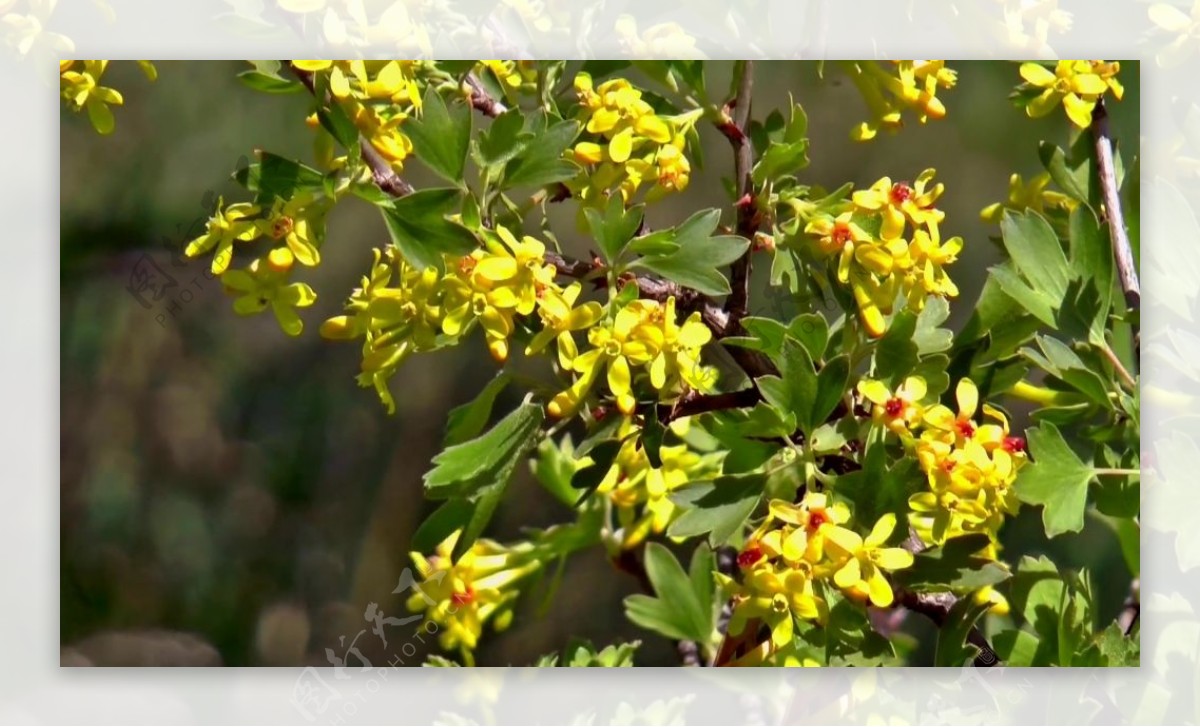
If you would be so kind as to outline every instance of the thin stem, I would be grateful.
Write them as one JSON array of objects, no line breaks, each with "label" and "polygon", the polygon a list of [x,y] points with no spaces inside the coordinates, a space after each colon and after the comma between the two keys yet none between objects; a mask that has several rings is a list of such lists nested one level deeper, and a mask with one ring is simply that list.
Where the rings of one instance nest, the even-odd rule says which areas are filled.
[{"label": "thin stem", "polygon": [[1096,104],[1093,111],[1091,130],[1094,139],[1099,179],[1107,218],[1109,222],[1111,242],[1120,280],[1128,307],[1132,310],[1138,310],[1140,303],[1140,286],[1126,229],[1119,197],[1105,104],[1101,98]]},{"label": "thin stem", "polygon": [[484,88],[474,73],[468,73],[464,81],[470,90],[470,99],[473,107],[485,115],[493,118],[505,113],[508,109],[503,103],[493,98]]},{"label": "thin stem", "polygon": [[1116,354],[1106,342],[1098,347],[1112,365],[1120,377],[1123,383],[1132,391],[1137,391],[1137,382],[1127,369],[1124,366]]},{"label": "thin stem", "polygon": [[[724,132],[734,149],[734,171],[738,234],[752,241],[758,225],[752,186],[753,147],[748,136],[748,128],[752,103],[754,62],[750,60],[740,62],[737,95],[733,100],[734,108],[731,128],[725,128]],[[753,246],[750,246],[744,255],[732,265],[730,272],[731,291],[725,306],[734,324],[740,327],[740,319],[748,314],[749,287],[752,269]]]},{"label": "thin stem", "polygon": [[[373,181],[381,190],[394,197],[401,197],[414,193],[414,188],[400,177],[391,166],[368,141],[360,135],[360,145],[361,155],[371,172]],[[301,70],[289,62],[288,67],[315,98],[317,92],[312,73]],[[331,103],[330,99],[316,99],[322,104]]]},{"label": "thin stem", "polygon": [[1142,471],[1135,469],[1112,468],[1095,468],[1093,471],[1095,475],[1102,476],[1140,476]]}]

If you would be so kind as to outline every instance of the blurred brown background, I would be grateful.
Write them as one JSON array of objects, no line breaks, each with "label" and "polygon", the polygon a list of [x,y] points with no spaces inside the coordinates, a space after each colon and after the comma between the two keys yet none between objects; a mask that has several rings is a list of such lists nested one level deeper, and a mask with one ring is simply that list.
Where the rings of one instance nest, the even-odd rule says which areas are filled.
[{"label": "blurred brown background", "polygon": [[[326,342],[315,333],[320,322],[336,312],[388,235],[372,207],[350,198],[333,211],[321,267],[304,272],[319,296],[299,340],[284,336],[270,314],[239,319],[200,259],[180,265],[179,250],[203,223],[206,195],[245,198],[228,175],[256,147],[310,161],[312,135],[303,124],[308,98],[257,94],[236,81],[242,62],[161,62],[159,81],[149,84],[132,62],[116,62],[104,79],[126,96],[112,137],[98,137],[83,117],[63,112],[61,131],[61,634],[64,664],[327,665],[326,648],[344,658],[352,645],[377,666],[395,659],[406,642],[407,664],[419,664],[432,645],[411,639],[412,627],[390,627],[385,650],[364,616],[370,602],[389,617],[405,617],[404,594],[391,594],[408,560],[410,534],[431,509],[421,498],[421,476],[438,450],[447,410],[472,398],[495,369],[480,340],[410,361],[393,383],[399,411],[389,418],[372,391],[355,386],[359,346]],[[1037,140],[1066,144],[1065,114],[1030,121],[1005,98],[1018,79],[1015,63],[960,62],[958,87],[944,93],[949,117],[865,144],[851,143],[848,130],[867,113],[857,93],[830,63],[822,82],[812,62],[758,63],[754,111],[759,118],[793,94],[809,114],[812,164],[800,178],[831,188],[847,180],[864,187],[882,175],[910,179],[931,165],[945,184],[943,233],[966,238],[966,251],[952,272],[963,294],[952,306],[955,327],[966,321],[988,266],[999,259],[978,210],[1005,195],[1010,172],[1038,172]],[[524,599],[510,630],[486,637],[476,659],[482,665],[527,664],[578,636],[602,644],[641,638],[640,664],[678,664],[672,645],[624,621],[621,599],[638,587],[595,550],[572,558],[558,593],[542,616],[538,591]],[[1083,533],[1046,543],[1035,511],[1006,528],[1007,557],[1046,551],[1066,566],[1095,568],[1102,619],[1117,613],[1129,576],[1108,528],[1091,520]],[[657,204],[649,214],[652,227],[678,222],[700,207],[728,206],[719,178],[731,174],[728,144],[718,133],[703,129],[705,162],[688,191]],[[488,534],[502,540],[572,517],[521,471]],[[1128,163],[1137,151],[1139,94],[1137,62],[1122,62],[1127,98],[1112,109],[1114,131]],[[177,282],[162,299],[142,302],[127,290],[134,270],[150,260]],[[726,89],[731,63],[711,62],[709,89]],[[565,215],[556,229],[577,253],[586,248]],[[419,187],[432,181],[414,161],[405,175]],[[511,390],[499,402],[500,411],[517,401]],[[760,312],[775,305],[759,297]]]}]

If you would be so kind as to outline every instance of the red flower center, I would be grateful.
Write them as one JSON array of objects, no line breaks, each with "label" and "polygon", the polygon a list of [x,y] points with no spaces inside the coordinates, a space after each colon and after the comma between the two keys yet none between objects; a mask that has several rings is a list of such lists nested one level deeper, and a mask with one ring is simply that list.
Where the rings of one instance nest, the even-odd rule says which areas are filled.
[{"label": "red flower center", "polygon": [[282,216],[273,223],[271,235],[273,239],[278,239],[291,233],[293,229],[294,225],[293,221],[290,217]]},{"label": "red flower center", "polygon": [[759,561],[763,555],[761,548],[756,544],[750,544],[738,555],[737,560],[738,566],[744,569],[750,567]]},{"label": "red flower center", "polygon": [[898,417],[903,413],[904,407],[904,402],[898,397],[894,397],[885,402],[884,409],[888,416],[894,418]]},{"label": "red flower center", "polygon": [[471,586],[467,586],[465,591],[461,592],[454,592],[451,597],[452,602],[456,605],[461,607],[472,603],[475,598],[475,591]]},{"label": "red flower center", "polygon": [[1020,453],[1026,451],[1026,443],[1024,438],[1015,436],[1005,437],[1002,445],[1005,450],[1011,453]]},{"label": "red flower center", "polygon": [[849,225],[843,222],[836,223],[830,237],[838,245],[843,245],[851,239],[851,231]]},{"label": "red flower center", "polygon": [[893,204],[899,205],[909,200],[913,194],[913,189],[904,183],[898,183],[893,185],[890,191],[890,198]]},{"label": "red flower center", "polygon": [[975,427],[970,421],[964,420],[957,420],[956,427],[963,437],[968,438],[972,437],[975,432]]},{"label": "red flower center", "polygon": [[829,521],[829,519],[825,511],[823,510],[813,510],[809,515],[807,522],[807,530],[811,532],[815,531],[822,525]]},{"label": "red flower center", "polygon": [[472,273],[476,265],[476,259],[469,255],[462,257],[459,261],[458,266],[459,272],[464,275],[468,275]]}]

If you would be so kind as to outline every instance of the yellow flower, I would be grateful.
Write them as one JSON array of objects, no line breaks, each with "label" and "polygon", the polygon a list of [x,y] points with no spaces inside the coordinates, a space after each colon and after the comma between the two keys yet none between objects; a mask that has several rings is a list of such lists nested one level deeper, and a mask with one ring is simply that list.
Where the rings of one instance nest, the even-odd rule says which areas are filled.
[{"label": "yellow flower", "polygon": [[1029,101],[1025,107],[1028,116],[1035,118],[1047,115],[1061,102],[1071,122],[1082,129],[1090,126],[1094,105],[1108,90],[1119,100],[1123,96],[1123,90],[1115,78],[1120,64],[1100,61],[1063,60],[1057,62],[1054,73],[1039,63],[1028,62],[1020,65],[1020,76],[1033,88],[1042,89],[1040,94]]},{"label": "yellow flower", "polygon": [[981,212],[981,220],[998,224],[1005,209],[1019,211],[1031,209],[1040,213],[1050,209],[1073,209],[1078,202],[1064,194],[1046,189],[1051,181],[1050,173],[1042,172],[1032,177],[1027,185],[1019,174],[1012,174],[1009,181],[1008,195],[1006,202],[996,202],[984,208]]},{"label": "yellow flower", "polygon": [[882,381],[872,380],[864,380],[859,382],[857,389],[862,396],[873,404],[872,415],[874,421],[903,437],[910,437],[912,428],[922,420],[926,406],[922,403],[927,393],[926,381],[918,376],[909,376],[894,393]]},{"label": "yellow flower", "polygon": [[611,323],[592,328],[587,335],[591,349],[574,358],[571,368],[580,375],[571,387],[555,396],[548,406],[548,412],[555,417],[570,416],[575,412],[602,371],[607,371],[607,382],[620,411],[627,415],[635,410],[637,403],[632,387],[636,368],[649,368],[650,384],[663,395],[674,395],[684,385],[703,390],[715,383],[715,370],[699,365],[700,350],[711,338],[711,333],[701,321],[698,313],[693,313],[681,327],[675,320],[675,300],[671,296],[664,305],[652,300],[634,300],[617,312]]},{"label": "yellow flower", "polygon": [[294,256],[296,261],[306,266],[314,266],[320,263],[319,242],[315,228],[323,223],[324,210],[315,208],[312,196],[298,194],[286,202],[277,199],[268,216],[257,223],[261,233],[277,240],[282,239]]},{"label": "yellow flower", "polygon": [[741,584],[721,572],[716,574],[717,581],[729,595],[733,605],[727,633],[734,637],[742,634],[753,620],[760,619],[771,629],[770,643],[774,649],[780,649],[789,644],[794,636],[794,618],[822,622],[828,617],[827,603],[815,590],[811,566],[805,562],[797,566],[776,565],[764,560],[743,572]]},{"label": "yellow flower", "polygon": [[945,213],[932,206],[945,190],[943,184],[929,185],[935,174],[935,169],[927,169],[920,174],[913,185],[903,182],[893,183],[889,177],[883,177],[867,190],[855,192],[852,198],[855,205],[861,209],[882,213],[880,236],[883,240],[890,240],[903,236],[906,220],[917,226],[941,222]]},{"label": "yellow flower", "polygon": [[982,408],[984,414],[995,422],[979,425],[973,418],[979,407],[977,386],[968,379],[962,379],[955,389],[959,410],[955,413],[939,404],[929,408],[924,417],[925,430],[915,445],[917,459],[927,478],[929,490],[909,497],[910,522],[924,541],[936,544],[965,533],[980,532],[987,534],[995,542],[1007,515],[1016,514],[1018,504],[1013,486],[1018,471],[1026,459],[1024,439],[1010,436],[1007,420],[1002,413],[986,404]]},{"label": "yellow flower", "polygon": [[[630,417],[626,417],[618,428],[617,436],[624,439],[611,467],[597,488],[597,492],[608,497],[616,510],[621,537],[620,548],[631,549],[642,543],[648,535],[663,533],[680,510],[669,497],[675,490],[690,482],[711,477],[718,473],[714,457],[698,455],[683,444],[660,447],[661,467],[653,467],[639,436],[633,436],[636,430]],[[672,430],[678,433],[686,430],[686,420],[672,422]],[[591,462],[587,457],[580,464]]]},{"label": "yellow flower", "polygon": [[227,292],[237,296],[234,302],[234,311],[240,315],[250,315],[258,313],[270,306],[284,332],[292,336],[297,336],[303,331],[303,323],[295,309],[310,306],[315,302],[316,296],[311,287],[303,283],[286,284],[291,255],[287,248],[273,250],[266,262],[261,258],[254,260],[246,270],[232,270],[223,274],[220,279]]},{"label": "yellow flower", "polygon": [[441,626],[439,642],[443,649],[459,649],[466,663],[473,664],[471,653],[476,647],[485,623],[491,620],[496,632],[507,628],[512,618],[512,606],[519,594],[515,583],[538,568],[535,560],[518,566],[518,551],[485,539],[478,540],[457,562],[451,562],[451,554],[459,536],[458,531],[437,547],[436,555],[427,558],[416,552],[409,554],[423,580],[406,603],[410,611],[425,613],[425,618]]},{"label": "yellow flower", "polygon": [[596,323],[604,313],[599,303],[592,301],[579,306],[574,305],[582,289],[581,283],[575,282],[562,291],[544,285],[539,289],[537,307],[543,326],[530,342],[525,351],[526,356],[535,354],[545,348],[552,340],[556,341],[559,364],[565,370],[569,369],[578,351],[571,332],[588,329]]},{"label": "yellow flower", "polygon": [[828,538],[827,548],[846,559],[834,576],[834,583],[848,595],[859,600],[868,600],[877,607],[885,608],[893,604],[894,594],[884,572],[905,569],[913,564],[913,555],[902,548],[883,547],[895,530],[897,524],[895,514],[887,513],[881,517],[865,540],[851,531],[843,529],[832,531]]},{"label": "yellow flower", "polygon": [[[797,563],[802,560],[816,566],[823,560],[825,540],[831,529],[840,527],[850,520],[849,508],[843,502],[831,502],[825,493],[808,492],[799,505],[777,499],[769,503],[770,517],[759,531],[764,531],[751,538],[751,542],[757,544],[767,557],[781,557],[786,562]],[[767,529],[774,520],[793,526],[790,530],[786,528]]]},{"label": "yellow flower", "polygon": [[217,209],[214,215],[207,223],[205,233],[188,243],[184,253],[188,257],[196,257],[214,248],[216,250],[211,266],[212,273],[219,275],[227,271],[232,259],[234,241],[251,241],[260,236],[261,230],[256,219],[252,219],[262,211],[257,205],[246,203],[237,203],[224,207],[223,199],[218,199]]},{"label": "yellow flower", "polygon": [[926,229],[917,230],[908,248],[908,254],[912,261],[911,276],[906,279],[907,295],[910,307],[918,311],[923,307],[926,294],[949,298],[957,297],[958,289],[945,270],[945,266],[955,262],[963,244],[962,237],[954,237],[942,243],[937,224],[931,222]]},{"label": "yellow flower", "polygon": [[856,245],[871,242],[872,238],[860,227],[852,221],[852,212],[846,212],[833,219],[826,217],[819,217],[809,222],[804,229],[806,233],[818,237],[817,246],[821,252],[828,255],[840,253],[837,270],[838,280],[843,283],[847,283]]},{"label": "yellow flower", "polygon": [[74,111],[86,110],[93,127],[101,134],[109,134],[115,129],[115,121],[109,105],[123,105],[123,97],[117,90],[100,85],[100,79],[108,64],[108,60],[84,60],[82,70],[75,71],[73,63],[63,66],[60,62],[60,93]]},{"label": "yellow flower", "polygon": [[892,61],[895,76],[876,61],[853,61],[842,63],[867,105],[870,118],[853,129],[852,138],[861,142],[872,139],[881,131],[896,132],[902,125],[902,111],[907,108],[914,112],[922,125],[930,118],[939,119],[946,115],[945,105],[936,96],[938,89],[954,87],[957,79],[956,73],[945,66],[945,60],[912,60],[908,61]]},{"label": "yellow flower", "polygon": [[504,227],[498,225],[494,235],[487,233],[485,241],[486,248],[461,258],[457,267],[458,275],[446,279],[446,310],[441,329],[449,336],[460,336],[477,320],[484,331],[489,351],[495,360],[503,363],[508,357],[508,339],[514,329],[513,314],[528,315],[534,311],[540,287],[553,284],[554,268],[544,263],[545,245],[528,235],[519,241]]}]

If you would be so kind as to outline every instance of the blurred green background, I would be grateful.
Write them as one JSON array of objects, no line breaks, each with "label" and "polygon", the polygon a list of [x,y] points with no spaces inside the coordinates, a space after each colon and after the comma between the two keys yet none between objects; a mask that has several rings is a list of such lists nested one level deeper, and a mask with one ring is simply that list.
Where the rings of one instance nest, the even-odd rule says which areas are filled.
[{"label": "blurred green background", "polygon": [[[438,450],[447,410],[472,398],[495,369],[480,340],[410,361],[393,383],[399,411],[389,418],[371,390],[356,387],[359,346],[326,342],[315,333],[320,321],[336,313],[388,236],[376,211],[352,198],[332,212],[321,267],[305,271],[319,296],[299,340],[286,337],[270,315],[239,319],[202,260],[182,263],[178,252],[205,220],[204,204],[214,195],[243,199],[229,174],[256,147],[311,162],[311,132],[303,125],[309,98],[255,93],[235,79],[242,62],[159,62],[160,80],[150,84],[132,62],[114,62],[104,80],[125,94],[113,136],[98,137],[83,116],[64,112],[61,121],[61,631],[62,664],[328,665],[326,648],[343,658],[352,645],[377,666],[393,659],[413,628],[389,628],[390,648],[384,648],[364,617],[370,603],[389,617],[407,617],[397,586],[413,530],[430,510],[421,497],[421,476]],[[957,62],[958,87],[944,93],[948,118],[865,144],[850,142],[849,129],[867,113],[859,95],[831,63],[820,80],[815,62],[759,62],[754,110],[759,119],[793,95],[809,113],[812,163],[800,179],[832,188],[847,180],[864,187],[883,175],[909,180],[931,165],[945,184],[943,235],[963,235],[967,248],[952,272],[963,293],[952,305],[954,326],[964,323],[997,252],[978,214],[984,205],[1004,198],[1010,172],[1037,173],[1037,140],[1067,141],[1065,114],[1030,121],[1005,98],[1019,80],[1015,63]],[[580,636],[600,644],[642,638],[638,664],[677,664],[673,645],[624,621],[621,599],[639,588],[633,578],[614,569],[598,549],[573,558],[554,599],[544,610],[537,594],[524,598],[511,628],[486,638],[476,658],[483,665],[526,664]],[[1104,621],[1118,613],[1130,576],[1107,525],[1091,519],[1083,533],[1045,542],[1038,511],[1028,511],[1005,528],[1006,559],[1045,552],[1063,566],[1092,568]],[[719,179],[730,174],[731,158],[725,138],[705,127],[704,170],[694,172],[691,188],[654,206],[648,220],[653,227],[674,224],[701,207],[728,207]],[[521,471],[488,533],[502,540],[518,537],[520,528],[564,521],[571,516]],[[1121,62],[1127,97],[1111,109],[1113,131],[1128,163],[1138,151],[1138,63]],[[161,300],[140,301],[128,290],[134,270],[151,261],[177,281]],[[582,254],[586,245],[564,214],[556,229],[568,248]],[[709,89],[726,88],[732,63],[711,62]],[[932,649],[927,625],[913,615],[905,627]],[[432,181],[414,161],[404,175],[419,187]],[[427,638],[408,665],[436,651]],[[912,657],[920,664],[929,656],[922,647]],[[517,400],[509,391],[499,410]],[[759,296],[762,312],[775,304]]]}]

